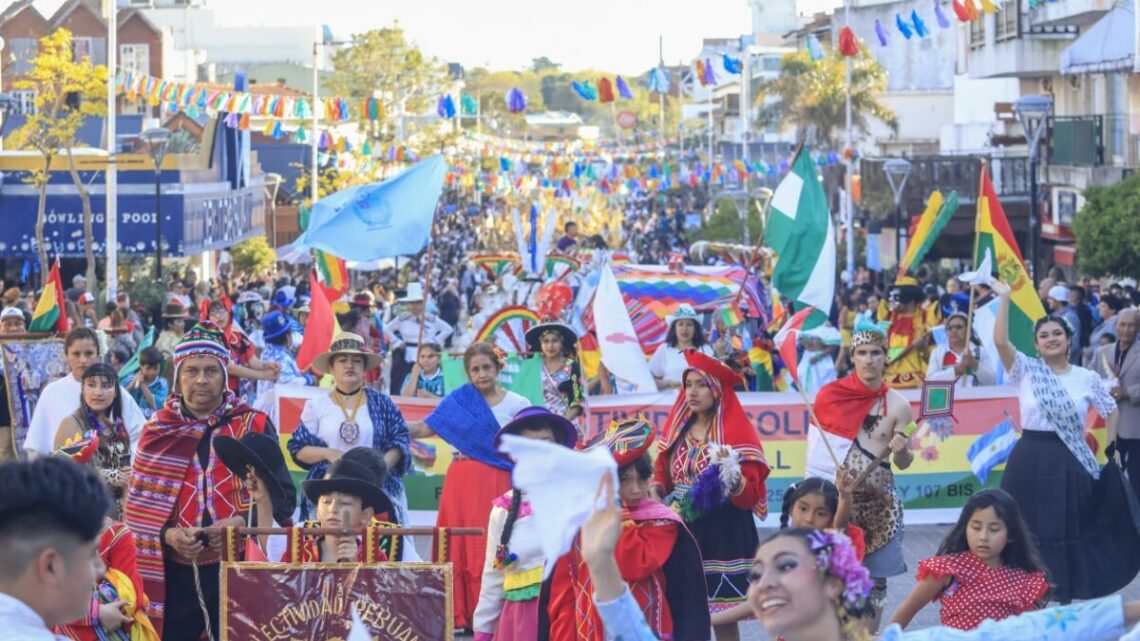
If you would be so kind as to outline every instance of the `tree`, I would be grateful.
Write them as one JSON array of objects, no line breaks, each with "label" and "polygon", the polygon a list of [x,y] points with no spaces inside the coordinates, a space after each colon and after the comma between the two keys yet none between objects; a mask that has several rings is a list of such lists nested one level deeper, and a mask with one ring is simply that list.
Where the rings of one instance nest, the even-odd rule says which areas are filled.
[{"label": "tree", "polygon": [[[42,170],[33,172],[30,182],[39,188],[39,199],[35,229],[36,243],[42,274],[46,274],[48,261],[44,232],[48,180],[54,163],[60,154],[64,155],[70,175],[82,202],[87,281],[89,288],[95,285],[95,263],[93,247],[93,227],[90,197],[76,167],[73,149],[80,144],[76,134],[87,118],[106,116],[107,67],[92,65],[88,58],[76,60],[72,45],[72,33],[65,29],[59,29],[40,40],[38,53],[32,61],[32,71],[13,84],[14,89],[35,92],[35,112],[27,117],[24,125],[11,135],[16,148],[34,149],[45,159]],[[106,251],[116,251],[111,246]]]},{"label": "tree", "polygon": [[554,62],[549,58],[545,56],[532,59],[531,71],[537,74],[541,74],[548,71],[552,72],[556,72],[561,69],[562,65],[559,63]]},{"label": "tree", "polygon": [[755,201],[749,198],[747,202],[736,203],[731,197],[719,197],[717,201],[716,208],[711,217],[702,225],[700,236],[701,240],[735,243],[743,243],[743,228],[740,216],[741,208],[745,208],[745,214],[751,243],[753,244],[762,232],[760,214]]},{"label": "tree", "polygon": [[[758,120],[761,125],[794,126],[801,130],[814,127],[816,131],[816,142],[831,148],[837,147],[838,132],[845,128],[845,58],[835,50],[828,51],[824,58],[814,62],[807,51],[800,50],[783,56],[779,77],[760,86],[755,102],[760,109]],[[880,99],[886,88],[886,72],[865,49],[861,48],[852,65],[852,126],[866,133],[870,118],[878,119],[895,131],[898,127],[896,113]]]},{"label": "tree", "polygon": [[235,273],[244,273],[250,275],[259,274],[272,268],[276,259],[275,251],[270,246],[265,236],[257,235],[235,245],[230,249]]},{"label": "tree", "polygon": [[1081,274],[1094,278],[1107,276],[1140,278],[1140,254],[1137,250],[1140,245],[1140,218],[1135,214],[1140,208],[1140,176],[1132,175],[1116,185],[1105,187],[1090,187],[1084,193],[1086,200],[1084,206],[1077,214],[1073,222],[1073,228],[1079,249],[1077,257]]},{"label": "tree", "polygon": [[445,65],[435,58],[425,55],[415,44],[408,41],[402,28],[397,25],[354,35],[352,45],[336,53],[333,58],[334,71],[328,86],[329,93],[351,98],[358,102],[364,99],[377,98],[379,102],[378,118],[371,121],[365,113],[359,125],[374,141],[389,141],[396,138],[399,126],[398,118],[400,114],[419,114],[432,107],[449,82]]}]

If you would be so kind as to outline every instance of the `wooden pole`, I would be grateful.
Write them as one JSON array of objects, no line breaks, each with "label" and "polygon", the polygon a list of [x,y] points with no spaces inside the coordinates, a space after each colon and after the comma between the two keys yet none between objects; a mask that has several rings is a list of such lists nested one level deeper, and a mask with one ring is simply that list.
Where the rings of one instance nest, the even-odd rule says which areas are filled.
[{"label": "wooden pole", "polygon": [[[983,158],[980,162],[983,170],[979,172],[979,202],[977,206],[975,217],[975,237],[973,253],[974,267],[976,269],[978,265],[978,254],[980,242],[980,236],[978,232],[978,222],[980,218],[978,212],[980,209],[980,195],[982,192],[982,186],[981,182],[984,176],[985,162]],[[967,316],[966,334],[967,350],[969,350],[972,342],[972,321],[975,304],[975,287],[971,283],[970,288],[970,295]]]},{"label": "wooden pole", "polygon": [[821,423],[816,415],[814,408],[807,396],[805,391],[797,384],[796,386],[809,412],[813,425],[820,430],[823,442],[837,470],[842,466],[827,438],[827,434],[823,429]]}]

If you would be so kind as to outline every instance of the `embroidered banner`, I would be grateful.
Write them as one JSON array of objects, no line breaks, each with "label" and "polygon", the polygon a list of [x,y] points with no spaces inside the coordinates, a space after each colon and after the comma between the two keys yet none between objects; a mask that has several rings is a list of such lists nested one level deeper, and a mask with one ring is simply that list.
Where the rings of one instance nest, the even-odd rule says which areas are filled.
[{"label": "embroidered banner", "polygon": [[259,563],[228,563],[223,566],[220,588],[221,641],[291,641],[295,639],[322,639],[328,641],[342,641],[347,638],[352,624],[351,611],[355,609],[375,641],[451,640],[453,636],[452,597],[452,574],[447,564],[312,564],[294,565]]}]

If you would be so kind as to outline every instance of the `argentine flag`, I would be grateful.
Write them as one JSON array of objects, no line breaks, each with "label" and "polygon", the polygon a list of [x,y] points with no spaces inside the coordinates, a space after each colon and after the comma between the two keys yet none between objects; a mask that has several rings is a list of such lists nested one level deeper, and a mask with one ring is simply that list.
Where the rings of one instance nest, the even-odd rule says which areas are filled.
[{"label": "argentine flag", "polygon": [[1005,462],[1008,458],[1018,440],[1018,435],[1013,425],[1011,418],[1007,415],[1005,419],[987,433],[979,437],[968,449],[967,456],[971,467],[975,475],[983,485],[987,481],[988,475],[996,466]]}]

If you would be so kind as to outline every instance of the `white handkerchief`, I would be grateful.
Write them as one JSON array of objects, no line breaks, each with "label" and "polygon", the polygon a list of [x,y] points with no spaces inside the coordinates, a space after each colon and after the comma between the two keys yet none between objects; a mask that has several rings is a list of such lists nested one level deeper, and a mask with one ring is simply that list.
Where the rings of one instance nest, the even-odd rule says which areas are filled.
[{"label": "white handkerchief", "polygon": [[510,456],[515,462],[512,477],[513,486],[524,492],[532,510],[531,519],[538,534],[545,559],[544,579],[549,577],[555,561],[570,550],[571,545],[579,530],[596,507],[595,498],[599,482],[604,473],[613,475],[614,487],[618,487],[616,463],[607,448],[596,448],[586,451],[577,451],[552,443],[505,434],[501,438],[500,450]]},{"label": "white handkerchief", "polygon": [[993,282],[992,269],[992,255],[990,249],[987,247],[982,261],[976,270],[963,272],[958,278],[962,282],[972,285],[989,285]]}]

